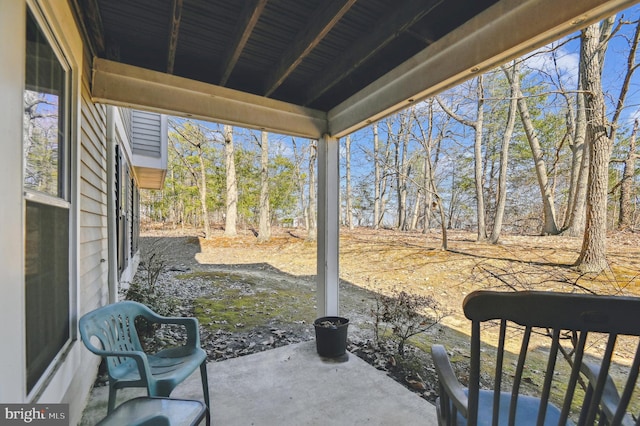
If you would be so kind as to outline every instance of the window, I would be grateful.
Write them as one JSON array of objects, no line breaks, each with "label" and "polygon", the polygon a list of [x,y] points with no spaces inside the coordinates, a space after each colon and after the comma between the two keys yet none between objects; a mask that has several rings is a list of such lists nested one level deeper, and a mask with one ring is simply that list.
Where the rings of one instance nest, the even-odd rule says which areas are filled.
[{"label": "window", "polygon": [[26,360],[27,364],[27,388],[30,393],[37,383],[70,339],[70,268],[69,264],[70,230],[69,121],[68,107],[69,77],[68,67],[55,50],[36,21],[29,11],[27,18],[26,77],[24,98],[23,145],[24,153],[25,233]]},{"label": "window", "polygon": [[125,271],[129,263],[130,257],[130,240],[131,236],[130,229],[130,182],[131,180],[128,163],[124,155],[122,148],[118,145],[116,148],[116,173],[115,177],[116,193],[116,209],[117,227],[118,231],[117,236],[118,262],[119,277]]}]

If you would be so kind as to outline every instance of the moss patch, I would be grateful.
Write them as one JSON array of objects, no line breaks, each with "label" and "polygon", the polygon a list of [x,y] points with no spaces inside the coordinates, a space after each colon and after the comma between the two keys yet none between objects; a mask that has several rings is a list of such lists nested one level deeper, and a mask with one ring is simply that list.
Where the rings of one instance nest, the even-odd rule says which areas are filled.
[{"label": "moss patch", "polygon": [[220,329],[226,331],[247,331],[254,328],[267,326],[276,327],[281,324],[309,323],[315,315],[315,292],[309,287],[292,283],[286,280],[234,273],[212,272],[199,272],[183,276],[179,279],[196,278],[203,279],[211,288],[211,296],[198,298],[194,303],[194,313],[202,325],[214,331]]}]

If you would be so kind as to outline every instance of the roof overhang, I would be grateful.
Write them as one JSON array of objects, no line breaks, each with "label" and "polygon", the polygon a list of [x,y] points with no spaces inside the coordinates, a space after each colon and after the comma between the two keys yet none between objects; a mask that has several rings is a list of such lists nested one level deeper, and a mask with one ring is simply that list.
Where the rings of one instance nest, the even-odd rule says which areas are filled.
[{"label": "roof overhang", "polygon": [[103,59],[95,58],[93,66],[92,93],[93,101],[120,106],[212,121],[310,138],[316,138],[327,131],[326,113],[324,112],[231,89]]},{"label": "roof overhang", "polygon": [[146,167],[135,165],[135,158],[132,166],[133,172],[138,183],[138,187],[142,189],[161,190],[163,189],[167,171],[166,166],[165,168],[151,167]]},{"label": "roof overhang", "polygon": [[395,112],[408,107],[414,102],[427,98],[520,56],[614,14],[618,11],[634,4],[637,0],[525,0],[503,0],[473,18],[328,112],[329,134],[341,137]]},{"label": "roof overhang", "polygon": [[341,137],[408,106],[412,103],[433,95],[500,64],[611,15],[634,4],[638,0],[501,0],[485,9],[338,104],[325,111],[252,93],[101,58],[95,58],[93,65],[92,93],[93,101],[265,130],[273,132],[316,139],[326,133]]}]

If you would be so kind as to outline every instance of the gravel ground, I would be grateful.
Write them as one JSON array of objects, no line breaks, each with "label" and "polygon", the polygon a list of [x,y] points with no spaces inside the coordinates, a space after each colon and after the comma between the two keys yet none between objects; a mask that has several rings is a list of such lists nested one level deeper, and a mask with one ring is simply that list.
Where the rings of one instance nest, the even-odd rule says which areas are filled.
[{"label": "gravel ground", "polygon": [[[142,263],[133,283],[146,283],[148,269],[154,269],[153,260],[149,263],[149,253],[161,253],[154,259],[162,261],[162,270],[155,284],[154,291],[162,295],[159,299],[173,306],[172,316],[200,316],[201,343],[211,362],[242,356],[290,344],[316,339],[312,321],[316,311],[315,300],[315,276],[290,274],[262,263],[234,264],[213,264],[198,262],[197,258],[202,256],[193,237],[168,237],[154,236],[141,239]],[[421,350],[411,347],[406,350],[405,363],[399,359],[390,343],[381,348],[374,344],[373,325],[371,310],[375,305],[374,293],[346,282],[341,282],[341,315],[350,319],[348,334],[348,350],[368,362],[377,369],[385,371],[396,380],[426,399],[433,401],[436,395],[435,373],[429,357]],[[272,295],[283,293],[282,300],[269,299],[268,304],[292,305],[290,298],[292,289],[302,294],[310,294],[306,311],[307,317],[293,321],[277,316],[261,318],[263,322],[246,326],[242,323],[233,324],[217,320],[216,312],[208,312],[208,319],[203,320],[203,310],[196,311],[204,299],[226,303],[229,310],[233,309],[233,301],[223,299],[231,292],[248,298],[267,292]],[[181,329],[165,327],[155,331],[154,336],[142,339],[146,349],[152,351],[182,343],[184,338]],[[98,385],[104,384],[106,379],[103,375],[98,378]],[[126,290],[120,296],[127,299]]]}]

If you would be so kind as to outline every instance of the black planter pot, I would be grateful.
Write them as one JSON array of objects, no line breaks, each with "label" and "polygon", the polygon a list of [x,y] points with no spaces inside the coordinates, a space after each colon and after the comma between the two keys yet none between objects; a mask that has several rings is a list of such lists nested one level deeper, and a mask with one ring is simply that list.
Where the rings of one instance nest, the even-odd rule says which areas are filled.
[{"label": "black planter pot", "polygon": [[340,357],[346,353],[347,339],[347,330],[349,322],[347,318],[332,316],[318,318],[314,321],[314,325],[316,336],[316,346],[318,354],[323,357],[331,358]]}]

